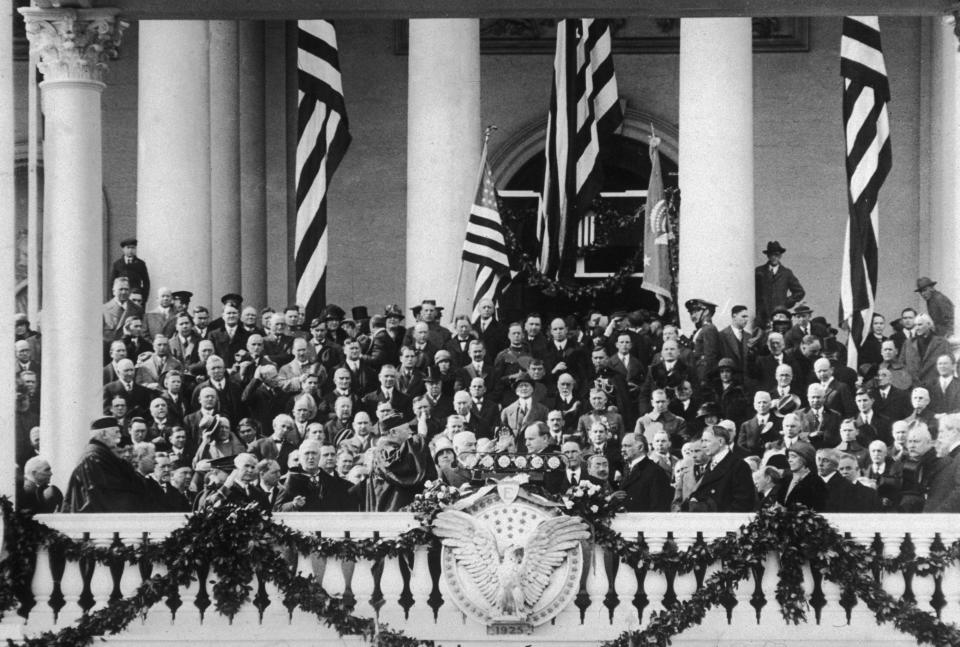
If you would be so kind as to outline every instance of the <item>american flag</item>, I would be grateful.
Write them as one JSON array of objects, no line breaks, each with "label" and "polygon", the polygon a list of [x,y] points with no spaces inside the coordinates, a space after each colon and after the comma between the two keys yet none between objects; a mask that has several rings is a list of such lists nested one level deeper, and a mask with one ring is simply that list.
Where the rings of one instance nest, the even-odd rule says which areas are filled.
[{"label": "american flag", "polygon": [[297,302],[305,307],[308,322],[325,305],[328,250],[327,223],[327,193],[330,182],[351,141],[343,96],[335,30],[333,24],[324,20],[298,21],[298,135],[296,157],[296,186],[297,214],[295,244],[295,261],[297,288]]},{"label": "american flag", "polygon": [[578,223],[599,191],[603,181],[600,157],[601,142],[618,129],[622,121],[612,57],[610,32],[606,22],[592,19],[567,19],[558,24],[552,93],[548,121],[546,148],[546,164],[542,202],[538,223],[538,235],[541,248],[539,263],[540,270],[549,277],[556,277],[563,266],[574,259]]},{"label": "american flag", "polygon": [[497,195],[491,169],[486,160],[486,143],[481,157],[480,176],[476,197],[471,206],[462,256],[462,260],[477,264],[477,270],[473,301],[474,309],[473,318],[480,316],[476,306],[485,298],[491,299],[495,305],[499,303],[501,293],[509,276],[510,262],[506,246],[502,222],[497,205]]},{"label": "american flag", "polygon": [[878,18],[874,16],[844,18],[841,45],[841,73],[844,78],[843,113],[846,147],[846,168],[848,181],[849,217],[846,230],[841,288],[840,316],[848,331],[848,364],[852,369],[858,366],[859,347],[870,330],[877,286],[878,266],[878,193],[892,166],[891,146],[887,108],[890,93],[881,46]]}]

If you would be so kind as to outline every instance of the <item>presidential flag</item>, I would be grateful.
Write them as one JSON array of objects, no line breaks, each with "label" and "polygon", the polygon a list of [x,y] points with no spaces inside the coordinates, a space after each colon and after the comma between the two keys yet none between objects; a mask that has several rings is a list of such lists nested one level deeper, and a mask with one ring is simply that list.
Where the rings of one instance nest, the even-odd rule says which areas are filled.
[{"label": "presidential flag", "polygon": [[658,146],[661,140],[654,135],[650,141],[649,153],[652,165],[645,205],[643,241],[644,253],[644,271],[642,288],[655,293],[661,305],[660,309],[661,313],[665,310],[666,301],[671,300],[671,283],[669,242],[671,238],[668,203],[664,192]]},{"label": "presidential flag", "polygon": [[622,118],[611,51],[611,35],[606,22],[592,19],[567,19],[558,23],[553,83],[547,130],[545,177],[538,226],[540,249],[539,269],[548,277],[554,278],[575,258],[578,223],[600,190],[603,180],[600,154],[602,143],[621,126]]},{"label": "presidential flag", "polygon": [[499,303],[502,291],[509,279],[510,263],[505,240],[503,225],[498,208],[496,191],[492,172],[486,160],[487,147],[485,143],[481,158],[479,185],[470,212],[462,255],[462,260],[476,264],[477,268],[473,302],[473,319],[479,317],[477,306],[484,299],[491,299],[496,307]]},{"label": "presidential flag", "polygon": [[330,182],[350,143],[350,137],[342,87],[334,24],[324,20],[298,21],[298,46],[297,63],[298,85],[298,130],[296,160],[296,195],[297,213],[295,243],[295,263],[297,287],[297,303],[305,307],[307,321],[317,315],[325,304],[328,249],[327,224],[327,193]]},{"label": "presidential flag", "polygon": [[849,213],[845,237],[841,288],[840,317],[848,332],[848,366],[857,368],[860,345],[869,333],[876,293],[878,270],[878,196],[880,189],[892,166],[887,104],[891,98],[881,46],[878,18],[874,16],[844,17],[841,46],[841,73],[843,77],[843,121],[845,133]]}]

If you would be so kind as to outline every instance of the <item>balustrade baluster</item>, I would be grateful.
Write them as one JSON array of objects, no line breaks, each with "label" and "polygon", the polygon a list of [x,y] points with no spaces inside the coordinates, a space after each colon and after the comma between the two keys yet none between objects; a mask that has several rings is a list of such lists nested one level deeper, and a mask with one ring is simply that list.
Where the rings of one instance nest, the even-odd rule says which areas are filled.
[{"label": "balustrade baluster", "polygon": [[916,602],[916,597],[913,590],[913,580],[915,573],[915,567],[908,561],[913,559],[916,555],[915,547],[911,538],[911,533],[907,532],[900,546],[900,557],[905,560],[905,566],[902,570],[902,575],[904,582],[903,600],[915,604]]},{"label": "balustrade baluster", "polygon": [[[124,598],[121,586],[121,579],[123,575],[125,564],[122,558],[113,557],[108,561],[108,566],[113,585],[109,598],[111,602]],[[124,545],[119,536],[119,533],[114,533],[114,539],[110,544],[110,548],[116,550],[122,549]]]},{"label": "balustrade baluster", "polygon": [[425,631],[435,623],[434,612],[428,604],[432,586],[428,561],[428,555],[429,551],[427,546],[421,546],[414,551],[410,583],[410,590],[412,595],[413,605],[409,614],[409,627],[422,627]]},{"label": "balustrade baluster", "polygon": [[[646,579],[648,571],[648,567],[644,562],[633,568],[637,584],[637,588],[632,601],[633,605],[637,611],[637,618],[639,623],[643,625],[644,619],[644,611],[650,603],[650,599],[646,592]],[[637,541],[640,552],[643,552],[647,547],[643,532],[639,532]]]},{"label": "balustrade baluster", "polygon": [[[924,611],[936,613],[933,603],[936,585],[935,580],[931,575],[918,574],[915,569],[912,588],[918,607]],[[929,535],[918,529],[912,536],[915,554],[920,557],[929,557],[936,535]]]},{"label": "balustrade baluster", "polygon": [[615,611],[620,604],[620,597],[618,593],[618,582],[617,577],[621,570],[620,557],[608,549],[601,547],[600,550],[602,562],[607,584],[607,589],[603,601],[604,606],[608,611],[608,623],[614,624]]},{"label": "balustrade baluster", "polygon": [[209,564],[203,563],[196,568],[197,576],[197,591],[194,597],[193,602],[194,607],[198,610],[201,624],[205,621],[206,612],[211,603],[209,595],[207,591],[207,580],[209,573]]},{"label": "balustrade baluster", "polygon": [[441,560],[442,558],[442,545],[436,539],[428,546],[427,561],[431,585],[431,591],[427,602],[433,613],[434,621],[438,620],[438,615],[441,607],[444,603],[444,599],[440,589],[440,581],[442,570]]},{"label": "balustrade baluster", "polygon": [[25,566],[25,571],[21,582],[14,583],[14,595],[19,605],[17,612],[23,619],[28,619],[32,610],[36,605],[37,601],[34,591],[33,583],[37,570],[39,554],[29,557]]},{"label": "balustrade baluster", "polygon": [[404,551],[398,556],[397,561],[399,568],[402,581],[402,589],[397,601],[403,610],[404,620],[409,620],[410,610],[414,603],[414,599],[410,587],[410,581],[413,562],[415,555],[413,551]]},{"label": "balustrade baluster", "polygon": [[[403,606],[403,601],[405,589],[404,570],[410,566],[405,560],[409,559],[405,553],[397,557],[388,557],[383,562],[383,570],[381,584],[384,603],[378,612],[379,619],[395,628],[403,627],[406,620],[406,610]],[[405,561],[404,565],[400,566],[403,559]]]},{"label": "balustrade baluster", "polygon": [[55,548],[40,549],[37,554],[35,565],[31,578],[27,582],[26,587],[30,590],[33,597],[34,605],[31,609],[19,608],[17,613],[32,624],[56,624],[60,611],[64,605],[64,599],[61,588],[61,582],[65,565],[65,560],[61,551]]}]

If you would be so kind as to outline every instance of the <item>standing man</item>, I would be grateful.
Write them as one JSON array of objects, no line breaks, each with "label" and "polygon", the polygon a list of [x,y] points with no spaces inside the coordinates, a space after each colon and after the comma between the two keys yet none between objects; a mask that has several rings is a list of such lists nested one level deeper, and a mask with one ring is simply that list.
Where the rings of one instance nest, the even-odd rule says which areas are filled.
[{"label": "standing man", "polygon": [[685,306],[696,329],[692,339],[694,345],[693,358],[697,373],[698,381],[702,384],[708,381],[715,374],[721,355],[721,339],[717,329],[712,322],[712,317],[717,309],[717,305],[701,299],[691,299],[685,302]]},{"label": "standing man", "polygon": [[927,277],[922,277],[917,280],[917,291],[927,303],[927,311],[934,323],[936,335],[947,337],[954,333],[954,306],[951,300],[933,287],[938,283]]},{"label": "standing man", "polygon": [[753,363],[748,356],[751,350],[748,343],[749,337],[746,327],[749,322],[749,311],[747,307],[742,305],[735,305],[731,311],[731,323],[719,333],[722,344],[721,356],[734,360],[741,375],[747,376],[749,368]]},{"label": "standing man", "polygon": [[146,494],[145,482],[129,462],[119,457],[114,451],[121,441],[121,432],[117,420],[111,416],[97,419],[91,426],[90,440],[69,480],[64,510],[74,512],[143,512]]},{"label": "standing man", "polygon": [[626,472],[621,482],[619,498],[625,499],[624,508],[626,512],[669,512],[673,494],[669,479],[664,470],[647,456],[648,446],[645,438],[642,434],[626,433],[621,442],[621,452]]},{"label": "standing man", "polygon": [[771,315],[774,309],[779,306],[790,308],[803,299],[805,292],[801,284],[792,271],[781,264],[781,256],[787,250],[777,241],[769,241],[763,253],[767,256],[767,263],[755,268],[757,325],[762,326]]},{"label": "standing man", "polygon": [[112,267],[111,280],[121,277],[127,277],[131,289],[139,288],[146,299],[149,293],[150,283],[148,270],[144,261],[137,257],[137,248],[138,242],[136,238],[125,238],[120,244],[123,253],[122,257],[115,261]]},{"label": "standing man", "polygon": [[124,332],[124,326],[128,318],[135,316],[142,317],[144,310],[129,300],[130,292],[130,280],[126,277],[121,276],[114,279],[113,284],[113,298],[103,305],[103,338],[106,343],[123,338]]},{"label": "standing man", "polygon": [[755,492],[750,466],[732,451],[733,434],[725,427],[714,425],[705,429],[702,435],[703,450],[711,458],[695,489],[681,506],[682,510],[694,512],[745,512],[754,510]]}]

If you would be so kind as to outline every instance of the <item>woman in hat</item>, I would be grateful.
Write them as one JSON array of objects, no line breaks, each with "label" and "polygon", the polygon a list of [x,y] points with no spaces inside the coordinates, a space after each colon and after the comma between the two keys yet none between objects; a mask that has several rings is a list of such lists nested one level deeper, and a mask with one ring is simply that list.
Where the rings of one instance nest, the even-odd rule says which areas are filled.
[{"label": "woman in hat", "polygon": [[827,493],[826,486],[817,473],[815,467],[816,451],[813,445],[803,441],[793,443],[787,450],[787,461],[790,472],[790,476],[783,481],[779,502],[788,507],[801,505],[818,512],[822,511],[825,505]]}]

